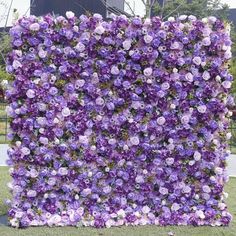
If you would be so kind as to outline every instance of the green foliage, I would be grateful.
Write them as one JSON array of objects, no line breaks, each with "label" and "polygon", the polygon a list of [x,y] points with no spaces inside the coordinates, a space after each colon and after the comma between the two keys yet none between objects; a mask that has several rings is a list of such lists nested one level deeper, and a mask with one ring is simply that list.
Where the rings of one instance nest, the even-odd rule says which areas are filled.
[{"label": "green foliage", "polygon": [[236,78],[235,80],[236,76],[236,59],[234,59],[231,61],[230,68],[230,72],[232,75],[234,79],[232,85],[231,92],[234,94],[236,94]]},{"label": "green foliage", "polygon": [[5,66],[5,62],[7,55],[11,50],[10,36],[9,36],[8,32],[4,32],[0,33],[0,66]]},{"label": "green foliage", "polygon": [[227,4],[222,4],[220,0],[172,0],[170,1],[165,1],[164,7],[159,4],[155,4],[154,11],[155,15],[158,15],[164,17],[162,18],[166,18],[170,16],[187,15],[193,15],[199,18],[201,18],[212,15],[222,19],[227,19],[228,15],[228,12],[229,8]]}]

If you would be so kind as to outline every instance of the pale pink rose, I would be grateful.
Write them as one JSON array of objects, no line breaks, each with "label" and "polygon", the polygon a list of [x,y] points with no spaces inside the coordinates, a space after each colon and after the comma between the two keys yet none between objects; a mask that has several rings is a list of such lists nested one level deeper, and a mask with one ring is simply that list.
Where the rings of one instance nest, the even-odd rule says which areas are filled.
[{"label": "pale pink rose", "polygon": [[139,137],[138,136],[134,136],[130,138],[130,141],[132,145],[139,145]]},{"label": "pale pink rose", "polygon": [[132,42],[131,40],[127,39],[122,43],[124,44],[122,44],[124,49],[127,50],[129,50],[131,48]]},{"label": "pale pink rose", "polygon": [[60,167],[58,170],[58,174],[63,175],[61,176],[66,175],[68,174],[68,168],[66,167]]},{"label": "pale pink rose", "polygon": [[105,102],[103,98],[99,97],[97,99],[96,97],[95,103],[98,105],[102,106]]},{"label": "pale pink rose", "polygon": [[206,37],[202,40],[202,44],[205,46],[207,46],[211,45],[211,41],[210,37]]},{"label": "pale pink rose", "polygon": [[162,117],[158,117],[157,120],[157,124],[160,125],[164,125],[164,124],[166,121],[165,117],[161,116]]},{"label": "pale pink rose", "polygon": [[39,50],[38,54],[40,58],[45,58],[47,55],[47,51],[41,50]]},{"label": "pale pink rose", "polygon": [[36,197],[37,193],[35,190],[31,190],[27,191],[27,197]]},{"label": "pale pink rose", "polygon": [[211,77],[209,72],[208,71],[204,71],[202,75],[203,79],[205,80],[209,80],[210,78]]},{"label": "pale pink rose", "polygon": [[226,81],[228,80],[222,82],[222,86],[227,89],[229,89],[231,87],[232,83],[231,81]]},{"label": "pale pink rose", "polygon": [[100,35],[102,35],[105,31],[104,27],[101,25],[100,25],[96,27],[94,31],[96,33]]},{"label": "pale pink rose", "polygon": [[168,193],[168,189],[164,187],[160,187],[159,190],[159,192],[163,195],[169,194]]},{"label": "pale pink rose", "polygon": [[83,144],[88,144],[89,140],[87,136],[83,135],[80,135],[79,138],[79,142]]},{"label": "pale pink rose", "polygon": [[170,88],[170,84],[167,82],[165,82],[161,84],[162,91],[163,90],[168,90]]},{"label": "pale pink rose", "polygon": [[135,179],[135,182],[138,183],[144,183],[144,179],[143,176],[139,175],[137,175]]},{"label": "pale pink rose", "polygon": [[189,72],[185,75],[185,79],[189,82],[193,82],[193,74]]},{"label": "pale pink rose", "polygon": [[145,76],[151,76],[153,71],[151,67],[144,69],[144,71],[143,71]]},{"label": "pale pink rose", "polygon": [[34,23],[30,25],[29,29],[33,31],[39,31],[40,27],[41,26],[37,23]]},{"label": "pale pink rose", "polygon": [[180,209],[180,205],[177,203],[173,203],[171,207],[171,210],[174,211],[178,211]]},{"label": "pale pink rose", "polygon": [[119,70],[117,66],[112,66],[111,70],[111,74],[116,75],[118,75],[120,71]]},{"label": "pale pink rose", "polygon": [[144,38],[145,43],[149,44],[150,43],[152,42],[153,38],[151,35],[145,35]]},{"label": "pale pink rose", "polygon": [[22,147],[24,148],[21,148],[21,153],[25,155],[29,155],[30,153],[30,149],[26,147]]},{"label": "pale pink rose", "polygon": [[201,158],[201,153],[197,151],[195,151],[194,154],[194,159],[195,161],[199,161]]},{"label": "pale pink rose", "polygon": [[186,185],[186,187],[185,185],[182,191],[184,193],[190,193],[191,192],[191,188],[190,187]]},{"label": "pale pink rose", "polygon": [[168,165],[172,165],[174,162],[174,158],[167,158],[166,161],[167,166]]},{"label": "pale pink rose", "polygon": [[205,113],[207,108],[205,105],[201,105],[197,107],[198,112],[201,113]]},{"label": "pale pink rose", "polygon": [[75,86],[77,88],[79,88],[84,86],[85,82],[86,81],[82,79],[78,79],[77,81],[76,79]]},{"label": "pale pink rose", "polygon": [[187,115],[183,115],[181,118],[181,123],[184,124],[188,124],[190,119],[191,118]]},{"label": "pale pink rose", "polygon": [[85,49],[85,45],[80,42],[75,46],[75,49],[80,52],[83,52]]},{"label": "pale pink rose", "polygon": [[27,97],[30,98],[34,98],[35,96],[35,91],[31,89],[28,89],[26,93]]},{"label": "pale pink rose", "polygon": [[193,58],[193,63],[197,65],[200,65],[201,63],[202,62],[200,57],[198,56],[197,56]]},{"label": "pale pink rose", "polygon": [[90,188],[86,188],[82,190],[81,195],[85,197],[91,194],[92,192]]},{"label": "pale pink rose", "polygon": [[18,60],[14,60],[13,63],[13,67],[14,69],[18,69],[18,68],[22,67],[21,61],[20,63]]},{"label": "pale pink rose", "polygon": [[66,107],[62,109],[62,116],[65,117],[69,116],[71,113],[69,108],[67,107]]},{"label": "pale pink rose", "polygon": [[203,188],[203,192],[208,193],[212,192],[211,191],[210,187],[207,185],[203,185],[202,190]]}]

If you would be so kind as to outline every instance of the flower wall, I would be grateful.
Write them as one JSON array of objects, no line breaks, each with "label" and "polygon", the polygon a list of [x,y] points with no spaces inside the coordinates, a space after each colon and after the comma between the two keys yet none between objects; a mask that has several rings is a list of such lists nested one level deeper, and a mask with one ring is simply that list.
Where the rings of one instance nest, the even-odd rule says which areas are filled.
[{"label": "flower wall", "polygon": [[13,49],[8,59],[7,72],[14,74],[14,81],[5,93],[9,103],[7,111],[11,119],[11,131],[9,135],[11,142],[8,161],[12,178],[11,188],[13,197],[9,208],[9,221],[12,226],[21,227],[41,225],[81,225],[99,227],[154,224],[159,225],[228,225],[231,219],[225,201],[224,185],[228,178],[225,169],[227,155],[227,140],[231,136],[227,132],[228,118],[231,114],[228,108],[233,102],[228,94],[232,79],[227,68],[231,54],[230,49],[231,43],[228,26],[213,16],[199,20],[192,16],[182,16],[164,21],[157,17],[150,19],[115,17],[110,21],[104,21],[98,13],[90,17],[83,15],[77,19],[72,12],[67,12],[66,17],[60,16],[55,18],[49,15],[39,18],[32,16],[20,19],[10,31]]}]

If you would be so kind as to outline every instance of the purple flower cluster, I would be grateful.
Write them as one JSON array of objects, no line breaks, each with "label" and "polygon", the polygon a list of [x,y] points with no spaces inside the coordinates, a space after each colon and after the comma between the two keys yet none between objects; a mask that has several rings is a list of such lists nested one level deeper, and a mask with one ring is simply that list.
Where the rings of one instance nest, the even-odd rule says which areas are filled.
[{"label": "purple flower cluster", "polygon": [[150,19],[142,19],[138,17],[129,20],[124,16],[117,16],[107,22],[98,14],[76,18],[72,12],[67,12],[66,17],[60,16],[55,18],[50,15],[38,18],[34,16],[21,18],[10,31],[13,49],[8,59],[7,71],[13,74],[15,79],[8,87],[6,94],[9,104],[7,111],[11,119],[11,130],[9,134],[12,144],[8,152],[10,169],[13,180],[10,185],[13,197],[9,211],[9,218],[11,226],[22,227],[44,225],[66,225],[103,227],[152,224],[161,225],[228,225],[231,219],[224,199],[228,196],[224,191],[224,183],[229,179],[226,172],[227,140],[231,137],[227,130],[230,115],[229,106],[233,103],[232,98],[228,95],[232,80],[227,68],[231,53],[231,43],[228,26],[213,16],[199,20],[192,16],[182,16],[164,21],[157,17]]}]

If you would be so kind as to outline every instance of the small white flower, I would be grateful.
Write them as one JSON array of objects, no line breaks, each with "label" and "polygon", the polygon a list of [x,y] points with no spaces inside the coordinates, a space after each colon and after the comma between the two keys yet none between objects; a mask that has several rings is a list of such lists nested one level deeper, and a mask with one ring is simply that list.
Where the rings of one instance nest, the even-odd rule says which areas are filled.
[{"label": "small white flower", "polygon": [[49,226],[56,225],[58,225],[61,221],[61,216],[57,214],[56,214],[52,216],[47,222]]},{"label": "small white flower", "polygon": [[71,11],[67,11],[66,13],[66,17],[69,19],[74,18],[75,14]]},{"label": "small white flower", "polygon": [[191,188],[190,187],[186,185],[186,187],[185,185],[182,191],[184,193],[190,193],[191,192]]},{"label": "small white flower", "polygon": [[183,115],[181,118],[181,123],[184,124],[188,124],[190,120],[190,117],[187,115]]},{"label": "small white flower", "polygon": [[69,108],[67,107],[66,107],[62,109],[62,116],[65,117],[69,116],[71,113]]}]

